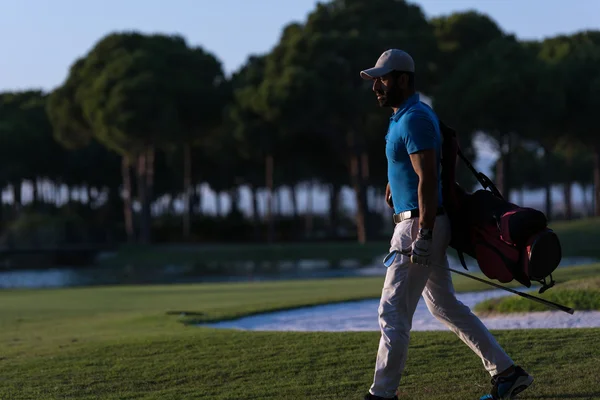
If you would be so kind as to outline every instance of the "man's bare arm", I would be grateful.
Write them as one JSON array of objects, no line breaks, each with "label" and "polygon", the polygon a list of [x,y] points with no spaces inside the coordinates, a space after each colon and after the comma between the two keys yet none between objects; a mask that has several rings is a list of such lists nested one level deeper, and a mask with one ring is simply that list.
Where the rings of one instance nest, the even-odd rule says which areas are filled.
[{"label": "man's bare arm", "polygon": [[388,181],[386,188],[385,195],[385,199],[388,206],[393,209],[394,208],[393,204],[393,200],[391,196],[391,190],[389,182]]},{"label": "man's bare arm", "polygon": [[414,153],[410,155],[411,162],[414,169],[419,178],[418,192],[419,212],[419,220],[420,228],[424,228],[433,230],[438,206],[438,188],[436,155],[434,149],[429,149]]}]

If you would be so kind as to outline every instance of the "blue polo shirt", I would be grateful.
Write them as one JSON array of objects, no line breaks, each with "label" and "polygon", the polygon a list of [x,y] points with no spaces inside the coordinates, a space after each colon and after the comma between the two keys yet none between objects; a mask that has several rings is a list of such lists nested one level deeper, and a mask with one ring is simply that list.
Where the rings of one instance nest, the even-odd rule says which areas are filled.
[{"label": "blue polo shirt", "polygon": [[418,197],[418,188],[419,178],[413,168],[409,155],[418,151],[435,148],[438,162],[438,204],[442,206],[441,164],[440,166],[442,138],[437,117],[432,109],[420,100],[419,94],[415,93],[405,101],[399,109],[391,116],[388,132],[386,136],[386,156],[388,163],[388,175],[395,213],[399,213],[408,210],[419,208]]}]

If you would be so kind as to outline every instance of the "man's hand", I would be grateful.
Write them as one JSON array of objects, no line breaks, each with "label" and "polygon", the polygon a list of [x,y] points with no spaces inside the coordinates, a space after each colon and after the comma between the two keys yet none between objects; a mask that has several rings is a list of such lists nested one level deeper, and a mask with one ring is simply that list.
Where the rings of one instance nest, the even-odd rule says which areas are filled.
[{"label": "man's hand", "polygon": [[385,194],[385,199],[388,206],[392,209],[394,208],[393,201],[392,199],[390,186],[389,182],[387,183]]},{"label": "man's hand", "polygon": [[412,249],[411,262],[418,264],[427,265],[429,264],[429,260],[431,244],[432,240],[431,236],[427,237],[419,234],[417,238],[412,245]]}]

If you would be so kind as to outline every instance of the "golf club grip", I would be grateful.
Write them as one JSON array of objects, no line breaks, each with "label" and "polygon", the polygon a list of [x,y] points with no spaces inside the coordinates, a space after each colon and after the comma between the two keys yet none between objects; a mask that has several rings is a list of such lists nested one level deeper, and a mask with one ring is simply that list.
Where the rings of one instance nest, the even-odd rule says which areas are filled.
[{"label": "golf club grip", "polygon": [[[557,309],[573,315],[575,309],[546,300],[524,293],[520,292],[493,282],[478,278],[469,274],[459,271],[443,266],[435,264],[427,264],[430,266],[450,271],[467,277],[492,286],[505,290],[523,297]],[[404,250],[400,253],[408,257],[412,256],[410,250]]]}]

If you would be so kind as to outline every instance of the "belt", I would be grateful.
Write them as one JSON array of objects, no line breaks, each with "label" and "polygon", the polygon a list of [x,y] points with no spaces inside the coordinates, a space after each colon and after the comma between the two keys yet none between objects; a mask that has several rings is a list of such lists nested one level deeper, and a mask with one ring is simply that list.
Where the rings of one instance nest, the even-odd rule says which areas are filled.
[{"label": "belt", "polygon": [[[413,218],[419,217],[419,210],[418,208],[416,209],[409,210],[396,214],[393,215],[393,220],[395,224],[397,224],[405,220]],[[446,212],[445,211],[443,207],[438,207],[436,215],[442,215]]]}]

